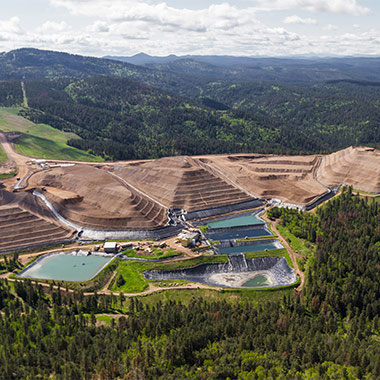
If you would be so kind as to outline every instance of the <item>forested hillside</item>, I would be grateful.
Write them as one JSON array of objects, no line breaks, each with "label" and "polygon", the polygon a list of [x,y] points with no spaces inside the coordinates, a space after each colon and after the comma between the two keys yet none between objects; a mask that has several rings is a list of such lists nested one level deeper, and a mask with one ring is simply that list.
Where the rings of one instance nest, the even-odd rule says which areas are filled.
[{"label": "forested hillside", "polygon": [[[306,285],[301,294],[296,293],[279,301],[262,302],[258,305],[237,300],[233,304],[218,299],[217,293],[213,300],[194,297],[186,303],[169,301],[152,303],[145,297],[131,301],[121,297],[100,295],[86,296],[80,293],[68,293],[51,288],[46,290],[27,281],[14,284],[0,282],[0,370],[4,378],[28,378],[47,377],[61,379],[119,378],[162,379],[303,379],[375,379],[380,377],[380,291],[378,279],[380,234],[379,204],[353,195],[349,189],[340,196],[321,208],[313,215],[286,210],[274,210],[271,216],[280,216],[284,223],[317,243],[316,257],[310,258]],[[101,326],[97,322],[95,313],[110,313],[126,309],[128,315]]]},{"label": "forested hillside", "polygon": [[[337,82],[308,86],[296,86],[267,84],[235,85],[219,88],[215,85],[206,89],[203,101],[190,100],[160,91],[147,85],[124,79],[108,77],[98,77],[79,80],[25,81],[30,109],[24,112],[32,121],[45,123],[78,134],[83,140],[70,142],[73,146],[108,156],[114,159],[149,158],[180,154],[201,154],[247,152],[286,153],[311,153],[333,151],[350,145],[373,144],[380,142],[380,87],[370,84]],[[223,108],[223,103],[232,108],[224,111],[217,111]],[[220,102],[210,101],[211,95]],[[215,108],[208,108],[204,104]]]},{"label": "forested hillside", "polygon": [[[75,132],[83,140],[73,140],[69,143],[78,148],[91,151],[110,159],[151,158],[183,154],[193,155],[202,154],[248,152],[279,153],[326,153],[353,145],[380,145],[380,83],[355,79],[323,81],[317,76],[312,80],[315,67],[331,73],[331,67],[342,67],[348,74],[343,77],[358,78],[360,70],[372,78],[376,78],[376,59],[359,59],[329,60],[325,65],[318,61],[262,59],[257,61],[258,66],[253,67],[249,58],[221,57],[221,63],[214,57],[176,60],[148,68],[115,61],[32,49],[21,49],[0,55],[0,79],[24,79],[29,107],[21,113],[33,121],[49,124],[58,129]],[[22,105],[20,82],[16,80],[0,81],[0,105]],[[251,74],[256,70],[281,74],[297,69],[300,64],[308,79],[288,83],[284,78],[273,81],[277,76],[258,76]],[[335,75],[326,75],[322,78],[342,77],[338,69]]]}]

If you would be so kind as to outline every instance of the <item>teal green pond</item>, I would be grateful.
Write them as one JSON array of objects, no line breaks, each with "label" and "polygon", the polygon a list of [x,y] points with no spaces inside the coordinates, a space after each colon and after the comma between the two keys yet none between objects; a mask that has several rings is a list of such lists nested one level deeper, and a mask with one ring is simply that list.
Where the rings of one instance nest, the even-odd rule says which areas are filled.
[{"label": "teal green pond", "polygon": [[222,220],[212,222],[208,223],[209,228],[212,229],[221,228],[236,227],[252,225],[257,225],[265,223],[262,219],[255,215],[243,215],[245,216],[241,216],[233,218]]},{"label": "teal green pond", "polygon": [[272,283],[267,275],[257,275],[248,281],[243,284],[243,287],[251,287],[249,288],[264,287],[270,286],[273,284]]},{"label": "teal green pond", "polygon": [[107,265],[108,265],[112,258],[99,256],[75,256],[71,254],[53,254],[43,258],[37,262],[31,264],[20,276],[21,277],[56,280],[67,281],[86,281],[92,278]]}]

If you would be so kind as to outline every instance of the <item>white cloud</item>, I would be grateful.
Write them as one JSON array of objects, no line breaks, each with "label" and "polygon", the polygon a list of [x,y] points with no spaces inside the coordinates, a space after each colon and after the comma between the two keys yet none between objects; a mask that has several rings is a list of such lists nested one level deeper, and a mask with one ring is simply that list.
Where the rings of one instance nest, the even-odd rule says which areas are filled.
[{"label": "white cloud", "polygon": [[22,34],[23,32],[20,26],[20,19],[17,17],[13,17],[8,20],[0,20],[0,33],[7,34]]},{"label": "white cloud", "polygon": [[312,25],[316,25],[318,21],[312,18],[302,18],[296,15],[286,17],[283,21],[283,23],[288,24],[299,24]]},{"label": "white cloud", "polygon": [[335,31],[339,29],[338,26],[331,24],[329,24],[324,27],[323,28],[324,30],[331,31]]},{"label": "white cloud", "polygon": [[58,33],[66,31],[70,28],[68,24],[67,23],[63,21],[58,23],[58,22],[51,21],[47,21],[39,27],[36,31],[39,33]]},{"label": "white cloud", "polygon": [[360,29],[362,27],[358,24],[353,24],[353,28],[358,29]]},{"label": "white cloud", "polygon": [[[67,23],[47,21],[33,32],[21,30],[21,22],[17,17],[0,22],[0,50],[11,49],[15,47],[32,46],[37,48],[59,50],[88,55],[131,55],[141,51],[154,55],[179,54],[202,54],[261,55],[273,56],[299,54],[345,54],[380,54],[380,30],[371,30],[366,33],[352,28],[352,34],[342,35],[334,25],[321,26],[318,34],[316,28],[304,28],[302,33],[293,33],[287,29],[288,25],[295,23],[310,25],[318,25],[317,18],[302,18],[296,15],[284,18],[282,28],[259,21],[261,14],[256,7],[239,8],[229,3],[216,4],[199,9],[180,9],[155,0],[47,0],[62,10],[62,18]],[[339,12],[343,0],[261,0],[250,0],[256,4],[269,5],[273,8],[300,6],[303,10]],[[359,1],[345,0],[344,3],[349,12],[358,11]],[[75,19],[75,26],[70,26],[70,18]]]},{"label": "white cloud", "polygon": [[365,14],[369,12],[369,8],[359,5],[357,0],[256,0],[261,5],[267,7],[270,9],[301,9],[316,12],[338,13],[345,14],[360,15]]}]

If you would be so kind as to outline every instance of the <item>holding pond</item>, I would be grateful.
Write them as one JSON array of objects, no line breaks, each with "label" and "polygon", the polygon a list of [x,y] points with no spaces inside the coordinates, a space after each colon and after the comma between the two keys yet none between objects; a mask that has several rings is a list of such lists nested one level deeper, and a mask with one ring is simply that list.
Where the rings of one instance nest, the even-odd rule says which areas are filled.
[{"label": "holding pond", "polygon": [[232,229],[227,230],[220,232],[212,233],[211,231],[206,233],[206,237],[210,240],[218,241],[225,240],[233,240],[238,239],[251,238],[269,236],[274,235],[267,228],[263,227],[264,228],[254,228],[246,230]]},{"label": "holding pond", "polygon": [[261,218],[256,215],[249,214],[249,215],[236,216],[234,217],[222,220],[218,220],[208,223],[209,228],[212,229],[222,228],[237,227],[255,225],[262,225],[265,223],[264,222]]},{"label": "holding pond", "polygon": [[66,281],[87,281],[95,276],[106,266],[112,261],[113,257],[108,257],[91,255],[87,256],[81,255],[78,256],[73,253],[68,253],[59,252],[47,255],[40,258],[18,274],[19,277],[30,278],[55,280]]}]

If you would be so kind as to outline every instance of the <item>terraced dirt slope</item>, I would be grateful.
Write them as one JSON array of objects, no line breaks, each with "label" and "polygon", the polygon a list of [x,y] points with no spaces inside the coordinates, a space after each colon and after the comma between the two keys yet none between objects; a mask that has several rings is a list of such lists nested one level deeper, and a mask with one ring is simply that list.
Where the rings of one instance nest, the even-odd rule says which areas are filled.
[{"label": "terraced dirt slope", "polygon": [[120,166],[113,168],[114,173],[121,177],[137,188],[170,208],[179,209],[184,209],[188,211],[200,210],[238,203],[252,199],[249,195],[214,173],[202,164],[199,160],[188,157],[181,156],[179,157],[172,157]]},{"label": "terraced dirt slope", "polygon": [[350,185],[357,189],[376,193],[380,192],[380,151],[372,148],[358,147],[350,147],[324,157],[317,174],[318,180],[327,186],[346,185]]},{"label": "terraced dirt slope", "polygon": [[80,226],[105,230],[152,230],[166,225],[168,221],[167,210],[141,194],[126,186],[123,182],[106,171],[90,165],[76,165],[68,167],[57,167],[35,173],[29,178],[29,187],[40,188],[45,187],[42,192],[63,217]]},{"label": "terraced dirt slope", "polygon": [[314,180],[313,176],[319,162],[319,157],[315,156],[278,156],[266,155],[249,154],[245,155],[240,155],[212,156],[200,158],[203,163],[224,173],[229,179],[259,198],[276,198],[286,202],[301,205],[307,205],[320,196],[326,193],[327,189]]},{"label": "terraced dirt slope", "polygon": [[0,191],[0,252],[5,252],[18,250],[38,246],[53,244],[74,239],[74,231],[59,225],[49,211],[44,209],[37,199],[29,193],[19,194],[15,195],[4,191]]}]

